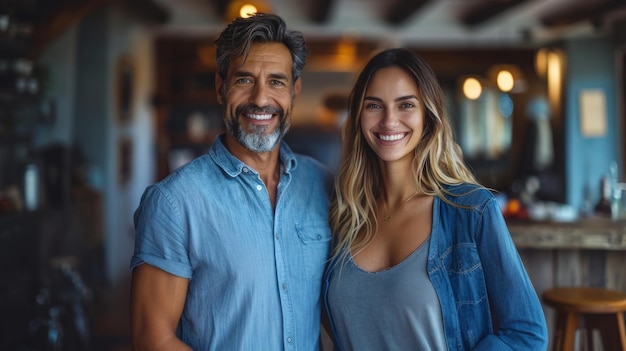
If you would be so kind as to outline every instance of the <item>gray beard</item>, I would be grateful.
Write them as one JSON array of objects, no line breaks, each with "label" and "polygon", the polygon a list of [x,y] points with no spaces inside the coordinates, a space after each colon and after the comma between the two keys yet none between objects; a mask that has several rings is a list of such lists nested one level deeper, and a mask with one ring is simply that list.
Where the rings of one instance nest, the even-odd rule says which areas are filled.
[{"label": "gray beard", "polygon": [[289,129],[290,126],[285,117],[278,126],[271,134],[267,135],[265,133],[267,126],[251,126],[252,130],[249,132],[242,127],[237,118],[236,118],[226,123],[227,130],[238,142],[248,149],[256,153],[264,153],[272,151],[280,142]]}]

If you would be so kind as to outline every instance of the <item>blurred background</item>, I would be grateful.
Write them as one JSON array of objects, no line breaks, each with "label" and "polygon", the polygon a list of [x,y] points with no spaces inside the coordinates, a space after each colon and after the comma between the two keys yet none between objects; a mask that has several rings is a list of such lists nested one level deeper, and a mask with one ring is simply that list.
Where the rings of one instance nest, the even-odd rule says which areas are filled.
[{"label": "blurred background", "polygon": [[606,183],[618,189],[624,178],[625,151],[626,3],[622,0],[194,0],[0,0],[0,300],[0,350],[128,350],[128,306],[129,262],[134,245],[133,213],[146,186],[167,176],[172,170],[205,152],[223,125],[214,92],[215,54],[212,42],[225,25],[241,12],[273,12],[283,17],[290,28],[304,32],[311,53],[303,75],[303,91],[296,101],[293,127],[286,138],[296,151],[314,156],[336,171],[340,153],[338,129],[345,115],[348,95],[357,71],[372,54],[387,47],[406,46],[421,55],[436,71],[444,88],[450,117],[467,161],[481,182],[503,194],[504,203],[516,198],[526,207],[539,202],[572,208],[575,218],[607,210],[600,205],[607,200]]}]

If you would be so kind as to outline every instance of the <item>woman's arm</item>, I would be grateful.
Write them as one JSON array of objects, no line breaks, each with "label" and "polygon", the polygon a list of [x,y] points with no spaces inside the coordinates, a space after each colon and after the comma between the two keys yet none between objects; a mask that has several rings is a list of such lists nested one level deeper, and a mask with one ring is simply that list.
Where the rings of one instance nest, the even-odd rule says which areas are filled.
[{"label": "woman's arm", "polygon": [[148,264],[143,264],[133,269],[131,287],[131,334],[134,351],[148,350],[152,351],[163,350],[192,350],[176,337],[176,331],[186,299],[188,284],[188,279],[178,277]]},{"label": "woman's arm", "polygon": [[491,335],[483,340],[477,345],[476,350],[491,350],[508,346],[511,350],[546,350],[548,346],[548,340],[546,320],[540,301],[527,273],[513,241],[499,207],[495,200],[491,200],[485,209],[482,218],[482,223],[479,227],[478,249],[484,272],[492,313],[497,320],[498,328],[495,335]]}]

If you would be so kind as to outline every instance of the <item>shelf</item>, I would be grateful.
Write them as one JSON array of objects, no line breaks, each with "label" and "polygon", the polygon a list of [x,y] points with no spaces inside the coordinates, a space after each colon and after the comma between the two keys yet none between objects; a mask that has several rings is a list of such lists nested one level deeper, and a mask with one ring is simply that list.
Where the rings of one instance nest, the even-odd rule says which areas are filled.
[{"label": "shelf", "polygon": [[24,39],[19,39],[7,37],[0,37],[0,57],[5,58],[10,58],[26,56],[31,48],[31,41]]}]

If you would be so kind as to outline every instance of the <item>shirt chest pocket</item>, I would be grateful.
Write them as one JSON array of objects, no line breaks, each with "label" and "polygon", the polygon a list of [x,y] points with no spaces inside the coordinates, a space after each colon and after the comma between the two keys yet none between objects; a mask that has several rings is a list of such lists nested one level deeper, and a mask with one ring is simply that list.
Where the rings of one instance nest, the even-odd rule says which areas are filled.
[{"label": "shirt chest pocket", "polygon": [[321,221],[314,222],[300,224],[296,224],[296,230],[299,238],[303,244],[308,245],[321,244],[328,243],[331,239],[331,232],[327,222]]},{"label": "shirt chest pocket", "polygon": [[466,244],[458,244],[450,248],[443,256],[444,265],[447,272],[451,288],[455,296],[456,312],[459,320],[460,332],[466,335],[465,337],[473,348],[485,335],[490,329],[491,321],[488,317],[490,309],[483,268],[479,253],[474,243],[468,243]]},{"label": "shirt chest pocket", "polygon": [[302,248],[302,263],[308,277],[314,279],[321,279],[329,252],[331,237],[331,231],[326,221],[313,221],[296,224],[296,230],[298,238]]},{"label": "shirt chest pocket", "polygon": [[457,301],[461,304],[476,305],[487,302],[487,295],[483,270],[479,254],[475,244],[457,244],[445,253],[442,257],[451,285],[457,297]]}]

